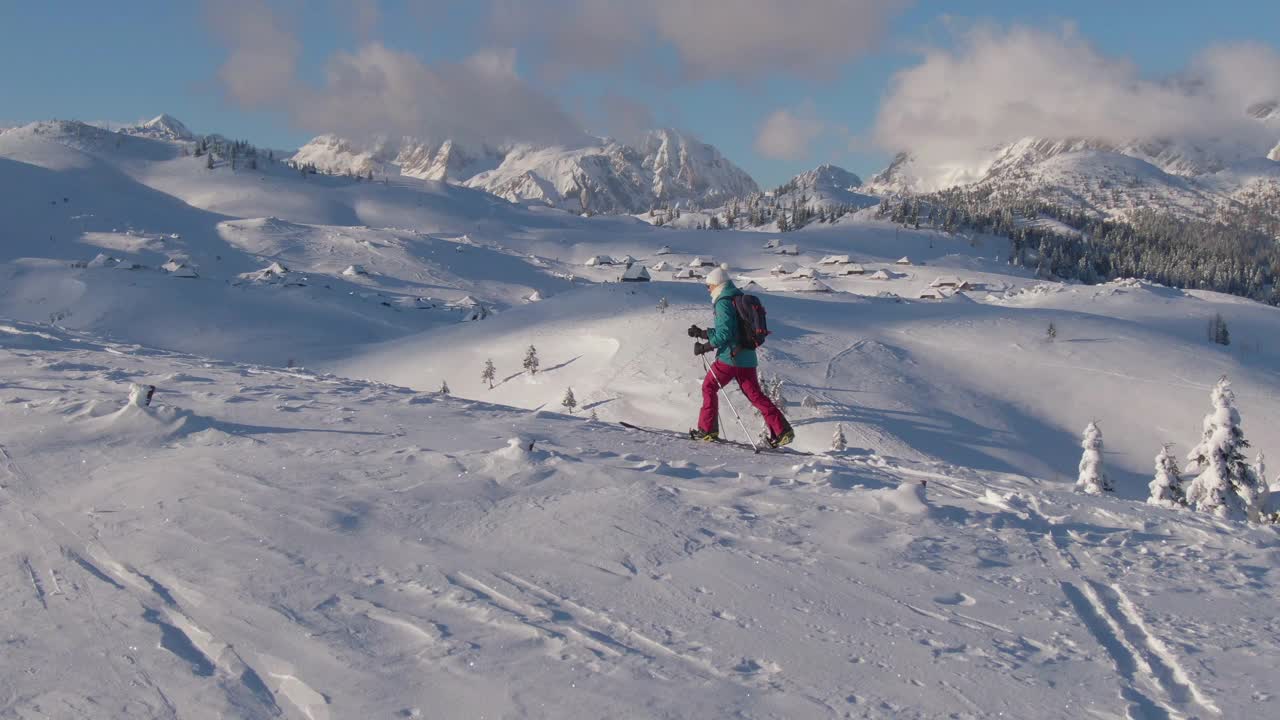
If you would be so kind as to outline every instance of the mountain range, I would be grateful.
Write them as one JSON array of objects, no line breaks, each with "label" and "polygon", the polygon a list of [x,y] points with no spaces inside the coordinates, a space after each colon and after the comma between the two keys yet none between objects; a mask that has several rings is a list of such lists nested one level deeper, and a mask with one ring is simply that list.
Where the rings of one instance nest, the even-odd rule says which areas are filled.
[{"label": "mountain range", "polygon": [[[1280,143],[1270,149],[1229,137],[1203,143],[1167,138],[1137,138],[1121,142],[1086,137],[1054,138],[1031,136],[982,150],[966,163],[929,163],[907,148],[868,181],[836,165],[825,164],[796,176],[771,192],[775,200],[791,208],[802,202],[812,210],[874,205],[880,197],[927,193],[959,187],[989,191],[990,197],[1033,198],[1118,219],[1138,209],[1152,209],[1183,217],[1214,218],[1227,208],[1250,204],[1263,207],[1280,198]],[[638,214],[662,207],[693,209],[724,207],[762,192],[755,180],[714,146],[671,128],[650,131],[631,144],[600,137],[578,146],[540,146],[532,144],[468,145],[449,140],[430,142],[414,137],[360,141],[329,134],[316,137],[292,154],[291,162],[333,174],[424,179],[478,189],[517,204],[543,205],[581,214]],[[190,142],[197,137],[181,121],[164,113],[147,122],[120,129],[121,134],[175,142]],[[1280,102],[1249,106],[1246,114],[1280,136]]]},{"label": "mountain range", "polygon": [[520,143],[496,147],[465,147],[450,140],[434,144],[416,138],[380,139],[363,144],[333,135],[321,135],[299,149],[291,160],[331,173],[407,177],[448,182],[483,190],[516,203],[539,203],[566,210],[600,213],[640,213],[658,206],[704,206],[759,191],[757,183],[713,146],[669,128],[646,133],[634,146],[604,137],[579,147],[543,147]]},{"label": "mountain range", "polygon": [[[1168,138],[1137,138],[1121,142],[1086,137],[1054,138],[1031,136],[976,152],[975,159],[964,163],[929,163],[908,149],[897,154],[885,170],[871,178],[863,190],[878,195],[921,194],[961,187],[989,190],[996,196],[1037,198],[1102,216],[1121,217],[1139,208],[1166,211],[1183,217],[1212,218],[1224,208],[1270,197],[1280,198],[1280,144],[1271,149],[1231,137],[1202,141]],[[1280,103],[1252,105],[1246,113],[1280,137]]]}]

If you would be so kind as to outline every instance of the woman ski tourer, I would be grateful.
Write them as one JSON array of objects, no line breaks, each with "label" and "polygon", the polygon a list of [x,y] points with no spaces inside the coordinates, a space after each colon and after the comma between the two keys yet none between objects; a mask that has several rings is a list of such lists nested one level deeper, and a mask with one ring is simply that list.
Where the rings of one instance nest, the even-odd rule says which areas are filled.
[{"label": "woman ski tourer", "polygon": [[717,350],[716,358],[702,384],[703,402],[696,429],[689,430],[692,439],[713,442],[719,440],[718,415],[718,392],[732,381],[736,381],[749,402],[762,414],[769,431],[768,443],[772,448],[786,445],[794,441],[794,431],[780,411],[761,389],[757,375],[758,358],[755,349],[742,347],[740,321],[732,299],[743,294],[732,282],[724,268],[720,267],[709,273],[706,279],[714,310],[714,327],[705,330],[693,324],[688,330],[689,336],[707,341],[695,343],[694,354],[698,355]]}]

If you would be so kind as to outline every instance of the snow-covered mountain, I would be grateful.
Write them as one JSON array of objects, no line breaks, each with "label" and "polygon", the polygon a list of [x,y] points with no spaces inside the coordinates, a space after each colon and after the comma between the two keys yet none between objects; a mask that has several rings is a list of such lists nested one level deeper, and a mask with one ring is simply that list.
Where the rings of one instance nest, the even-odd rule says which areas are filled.
[{"label": "snow-covered mountain", "polygon": [[[927,164],[909,151],[897,154],[885,170],[871,178],[864,189],[879,194],[932,192],[959,186],[985,187],[1011,195],[1039,197],[1118,217],[1137,207],[1159,208],[1190,216],[1207,217],[1217,209],[1250,193],[1275,191],[1280,185],[1280,145],[1271,150],[1229,138],[1203,142],[1144,137],[1121,143],[1091,138],[1059,138],[1027,137],[977,153],[977,160],[965,163]],[[1280,134],[1280,112],[1276,103],[1262,103],[1249,108],[1248,115]]]},{"label": "snow-covered mountain", "polygon": [[875,205],[879,199],[860,191],[864,183],[859,176],[843,168],[830,164],[824,164],[796,176],[787,183],[773,191],[779,203],[793,208],[802,201],[811,209],[842,207],[860,208]]},{"label": "snow-covered mountain", "polygon": [[857,189],[863,185],[862,179],[857,175],[841,167],[830,164],[823,164],[812,170],[799,174],[792,179],[789,184],[797,189],[814,192],[827,191],[845,191]]},{"label": "snow-covered mountain", "polygon": [[184,141],[194,140],[195,136],[182,122],[167,114],[162,114],[142,124],[124,128],[119,131],[124,134],[163,140]]},{"label": "snow-covered mountain", "polygon": [[295,163],[313,165],[323,171],[344,174],[402,176],[450,182],[483,190],[516,203],[534,202],[568,210],[601,213],[637,213],[659,205],[700,205],[756,191],[758,187],[749,175],[728,161],[716,148],[670,129],[648,132],[635,147],[604,138],[579,147],[542,147],[518,143],[500,148],[471,148],[449,141],[435,145],[411,138],[362,144],[331,135],[320,136],[302,148],[292,158]]},{"label": "snow-covered mountain", "polygon": [[297,151],[290,160],[301,165],[312,165],[321,171],[338,174],[363,176],[372,173],[380,177],[399,176],[428,180],[461,183],[477,173],[498,166],[504,153],[487,147],[465,149],[450,141],[435,145],[412,138],[403,138],[397,142],[381,139],[361,144],[333,135],[322,135],[315,138]]}]

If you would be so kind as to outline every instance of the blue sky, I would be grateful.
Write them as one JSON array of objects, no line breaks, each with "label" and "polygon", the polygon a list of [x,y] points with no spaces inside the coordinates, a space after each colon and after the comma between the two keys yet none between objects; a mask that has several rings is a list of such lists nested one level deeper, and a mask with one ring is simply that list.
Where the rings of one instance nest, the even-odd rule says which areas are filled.
[{"label": "blue sky", "polygon": [[[518,71],[537,91],[550,96],[591,131],[610,132],[600,98],[617,94],[647,108],[655,123],[683,128],[714,144],[768,187],[826,160],[868,176],[885,165],[889,151],[874,144],[871,132],[894,73],[920,63],[920,48],[953,46],[957,28],[990,21],[998,27],[1025,26],[1056,32],[1067,22],[1102,55],[1131,60],[1143,75],[1157,78],[1181,71],[1198,52],[1211,45],[1244,42],[1280,44],[1280,4],[1269,0],[1228,0],[1211,4],[1125,0],[1022,1],[992,0],[964,4],[917,0],[875,29],[875,47],[848,60],[748,80],[711,74],[694,80],[681,76],[675,50],[659,41],[622,63],[591,71],[550,72],[542,63],[538,37],[517,40]],[[0,104],[0,124],[54,117],[127,122],[168,111],[197,130],[245,137],[261,145],[285,148],[303,144],[317,129],[300,126],[285,108],[245,109],[227,95],[217,77],[229,49],[209,27],[211,16],[230,4],[207,5],[197,1],[158,3],[75,0],[41,3],[0,0],[0,67],[5,68]],[[378,21],[370,37],[395,50],[411,53],[425,64],[460,60],[493,43],[487,3],[384,1],[376,4]],[[334,51],[357,49],[365,39],[354,28],[353,15],[340,0],[285,0],[273,5],[300,42],[299,82],[319,82]],[[758,151],[757,136],[764,121],[774,111],[799,108],[825,129],[788,157],[767,157]],[[548,11],[560,12],[566,0],[545,0]]]}]

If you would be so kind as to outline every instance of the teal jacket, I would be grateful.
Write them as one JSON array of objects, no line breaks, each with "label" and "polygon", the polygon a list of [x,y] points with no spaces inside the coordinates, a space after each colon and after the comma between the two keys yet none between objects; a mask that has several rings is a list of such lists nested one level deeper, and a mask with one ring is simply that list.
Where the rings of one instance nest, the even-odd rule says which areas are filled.
[{"label": "teal jacket", "polygon": [[708,330],[708,341],[718,350],[717,359],[725,364],[736,367],[753,368],[759,366],[755,349],[743,349],[737,347],[740,335],[739,320],[731,298],[744,294],[729,281],[714,301],[715,321],[714,327]]}]

